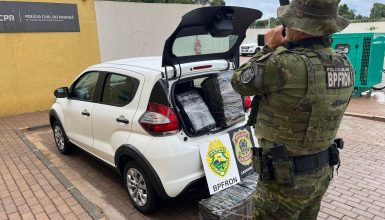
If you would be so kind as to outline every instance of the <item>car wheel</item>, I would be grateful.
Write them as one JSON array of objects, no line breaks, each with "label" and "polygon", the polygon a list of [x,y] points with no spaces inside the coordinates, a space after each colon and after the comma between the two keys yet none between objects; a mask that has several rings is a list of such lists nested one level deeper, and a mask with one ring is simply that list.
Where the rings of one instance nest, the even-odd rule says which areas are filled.
[{"label": "car wheel", "polygon": [[130,199],[136,209],[142,213],[152,213],[156,209],[158,197],[152,185],[143,169],[137,165],[137,163],[131,161],[126,164],[124,171],[124,179],[125,187],[128,193]]},{"label": "car wheel", "polygon": [[64,154],[68,154],[71,152],[73,147],[71,143],[69,142],[64,130],[60,123],[57,121],[56,120],[53,124],[53,132],[56,145],[60,153]]},{"label": "car wheel", "polygon": [[261,49],[258,47],[257,47],[254,52],[254,54],[258,53]]},{"label": "car wheel", "polygon": [[240,56],[244,56],[245,55],[241,53]]}]

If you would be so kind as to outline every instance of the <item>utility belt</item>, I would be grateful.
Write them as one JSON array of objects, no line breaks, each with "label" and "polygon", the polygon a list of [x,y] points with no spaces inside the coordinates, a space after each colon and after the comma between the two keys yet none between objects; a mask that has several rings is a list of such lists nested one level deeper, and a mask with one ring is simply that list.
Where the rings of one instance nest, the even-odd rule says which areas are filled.
[{"label": "utility belt", "polygon": [[272,148],[267,151],[262,150],[262,148],[253,148],[253,167],[255,172],[259,173],[260,179],[261,181],[272,180],[276,180],[278,184],[286,184],[293,185],[293,176],[306,174],[307,173],[321,169],[327,165],[331,166],[338,165],[337,172],[340,165],[339,149],[343,149],[344,141],[340,138],[334,140],[334,142],[331,146],[324,150],[315,154],[304,155],[292,157],[288,156],[287,151],[284,145],[278,143]]}]

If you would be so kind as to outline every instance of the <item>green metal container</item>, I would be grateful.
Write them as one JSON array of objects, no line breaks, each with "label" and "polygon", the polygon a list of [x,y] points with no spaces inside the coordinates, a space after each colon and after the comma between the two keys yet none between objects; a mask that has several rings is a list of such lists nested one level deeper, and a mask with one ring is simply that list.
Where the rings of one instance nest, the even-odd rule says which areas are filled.
[{"label": "green metal container", "polygon": [[355,70],[355,88],[354,92],[356,96],[360,96],[362,92],[370,90],[375,85],[381,83],[382,77],[382,71],[384,63],[385,45],[385,33],[351,33],[347,34],[332,34],[333,40],[332,47],[335,49],[346,53]]}]

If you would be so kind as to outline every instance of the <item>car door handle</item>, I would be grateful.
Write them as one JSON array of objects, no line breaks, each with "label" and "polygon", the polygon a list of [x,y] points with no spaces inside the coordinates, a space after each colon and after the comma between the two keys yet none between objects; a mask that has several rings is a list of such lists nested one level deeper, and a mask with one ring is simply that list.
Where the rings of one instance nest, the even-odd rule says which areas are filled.
[{"label": "car door handle", "polygon": [[88,117],[90,116],[90,114],[87,110],[83,110],[81,114]]},{"label": "car door handle", "polygon": [[123,116],[118,116],[120,117],[116,118],[116,121],[122,123],[127,124],[130,122]]}]

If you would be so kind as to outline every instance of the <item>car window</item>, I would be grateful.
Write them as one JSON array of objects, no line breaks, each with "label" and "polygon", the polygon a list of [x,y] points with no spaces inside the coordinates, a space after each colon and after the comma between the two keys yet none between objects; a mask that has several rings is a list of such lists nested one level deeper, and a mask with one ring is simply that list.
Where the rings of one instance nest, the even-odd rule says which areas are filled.
[{"label": "car window", "polygon": [[204,34],[202,35],[188,36],[176,38],[176,39],[173,45],[172,51],[175,56],[180,57],[188,56],[203,55],[213,54],[220,53],[224,53],[230,50],[236,42],[238,36],[232,35],[225,37],[213,37],[209,34]]},{"label": "car window", "polygon": [[97,81],[98,81],[99,73],[97,72],[89,72],[80,77],[74,85],[72,91],[71,98],[83,101],[93,101],[96,89]]},{"label": "car window", "polygon": [[169,101],[168,100],[165,86],[163,81],[161,80],[159,80],[154,86],[151,93],[149,101],[150,102],[156,103],[168,106],[169,105]]},{"label": "car window", "polygon": [[139,80],[132,77],[116,74],[109,74],[106,79],[103,91],[102,98],[102,103],[105,104],[118,106],[122,106],[126,105],[131,102],[133,98],[135,95],[139,82]]}]

